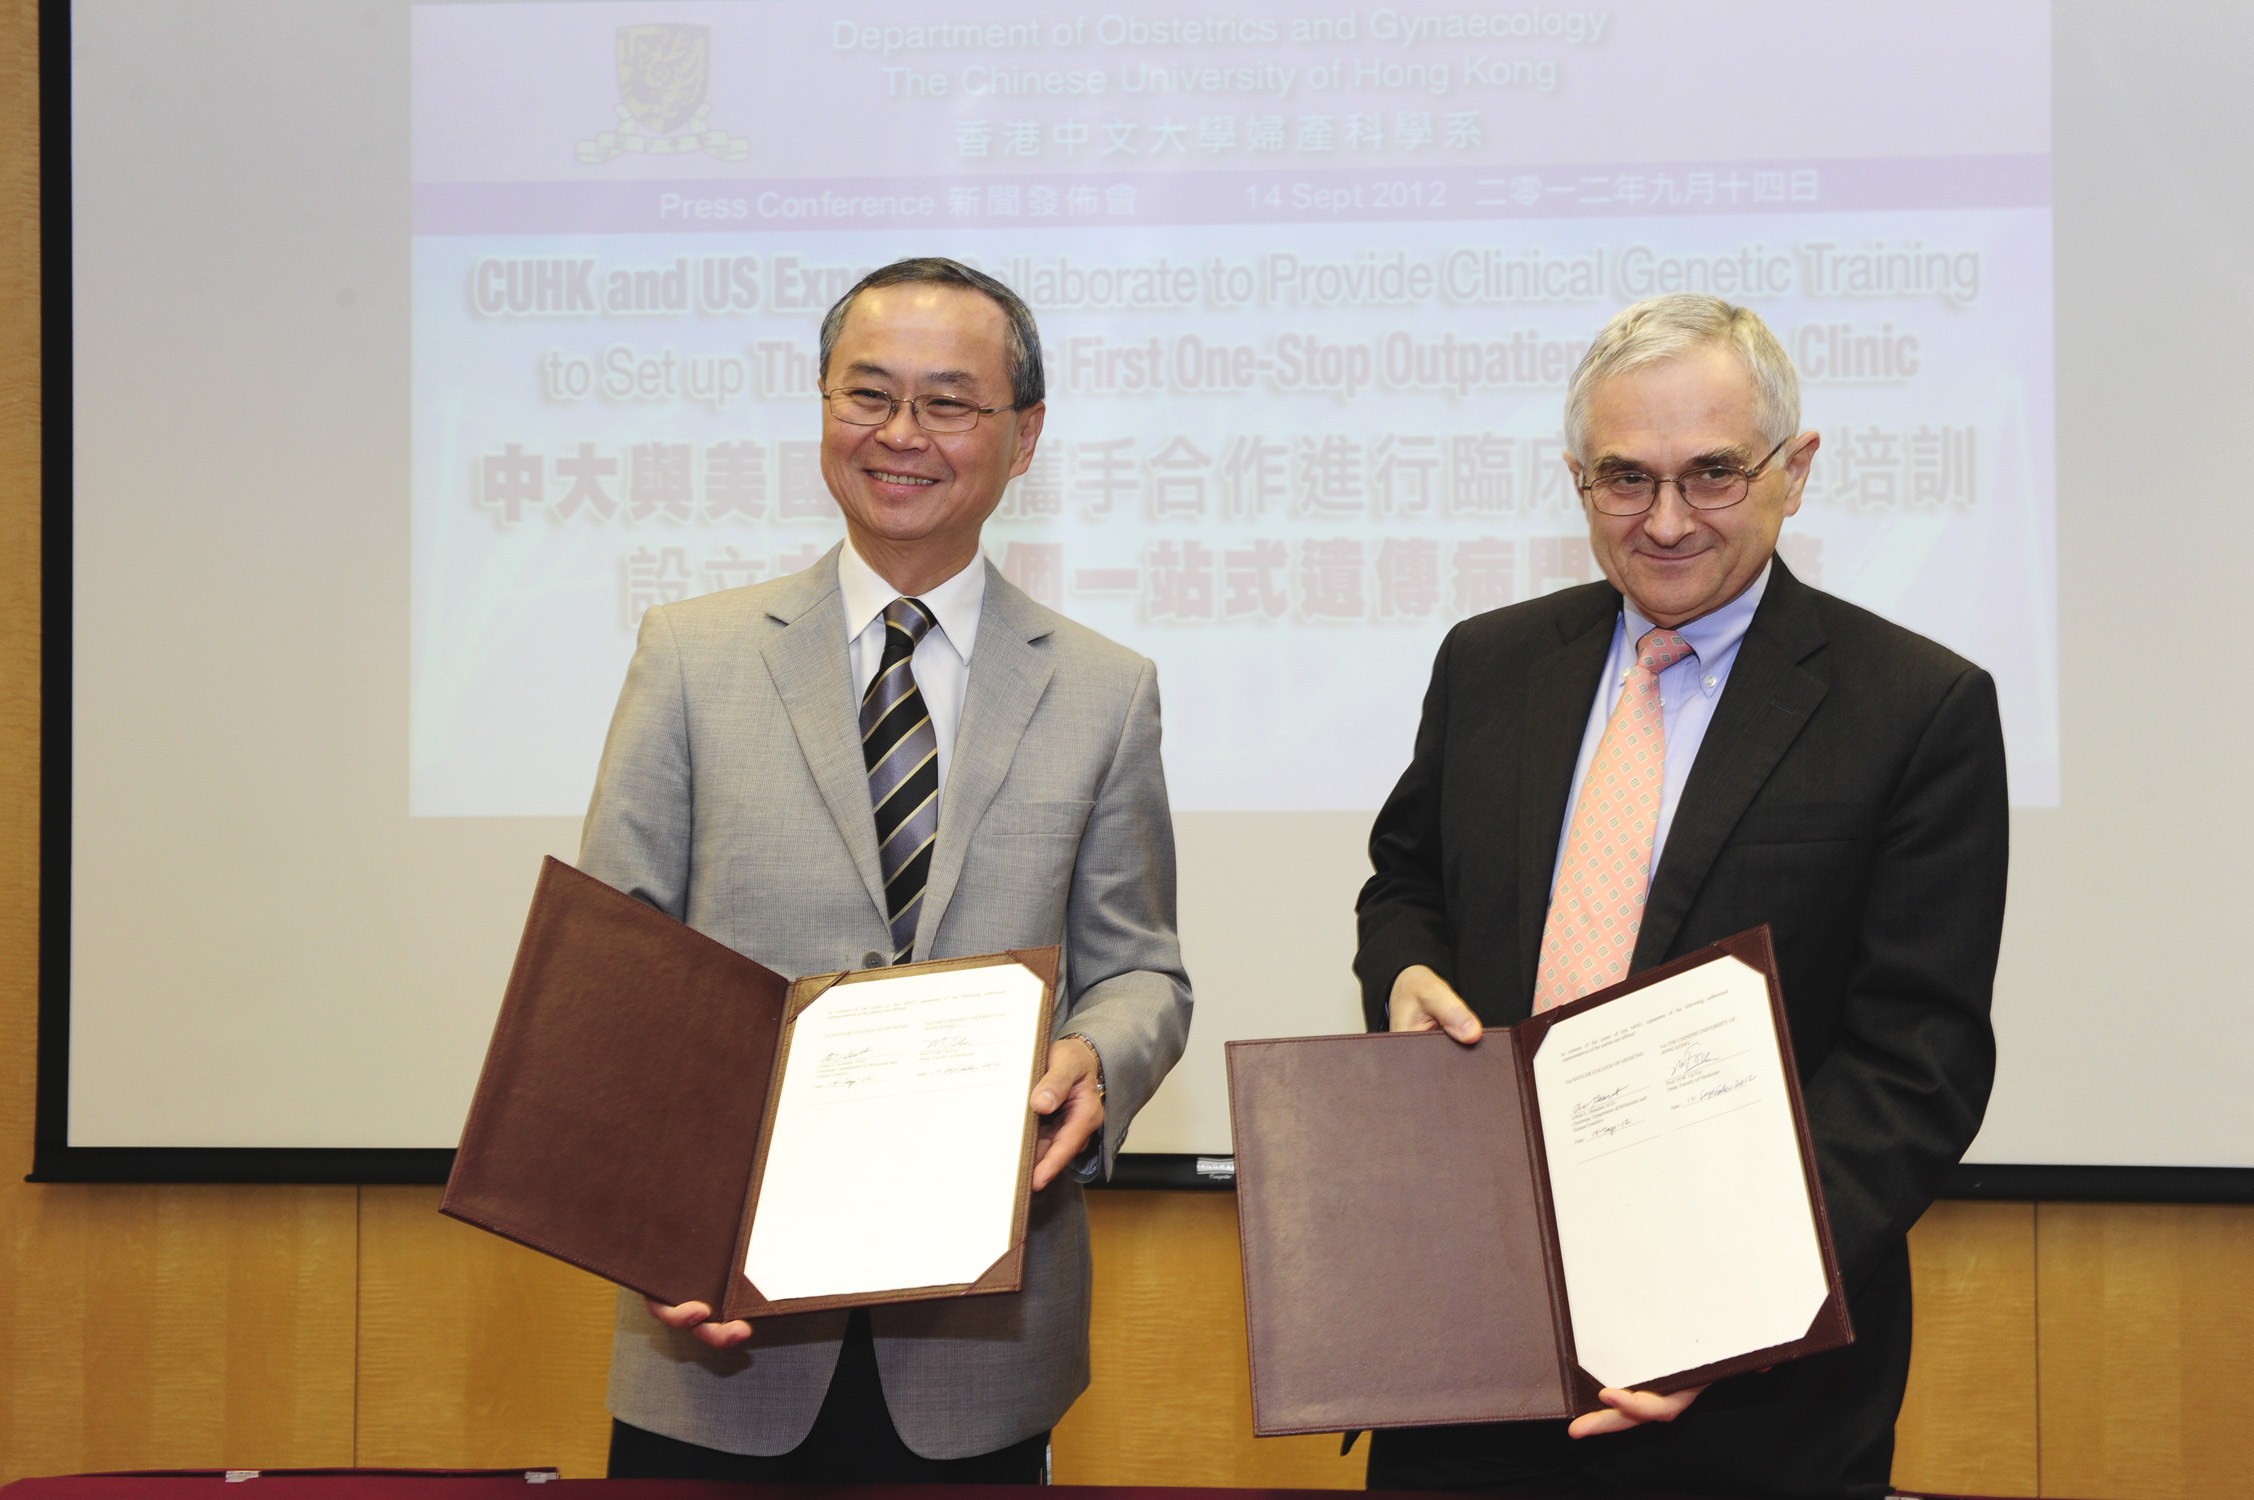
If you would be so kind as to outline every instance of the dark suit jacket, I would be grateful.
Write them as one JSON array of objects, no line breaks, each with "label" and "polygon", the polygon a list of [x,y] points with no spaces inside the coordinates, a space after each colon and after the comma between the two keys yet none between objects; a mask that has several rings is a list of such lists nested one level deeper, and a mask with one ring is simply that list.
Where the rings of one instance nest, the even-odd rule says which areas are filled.
[{"label": "dark suit jacket", "polygon": [[[1993,684],[1986,673],[1936,644],[1800,582],[1777,560],[1688,779],[1650,893],[1633,963],[1639,971],[1761,922],[1770,923],[1827,1204],[1859,1338],[1855,1347],[1714,1387],[1674,1425],[1572,1445],[1573,1461],[1608,1485],[1816,1494],[1883,1492],[1910,1341],[1905,1235],[1978,1129],[1992,1080],[1995,1048],[1988,1015],[2004,907],[2008,820],[2004,752]],[[1384,1029],[1394,976],[1420,962],[1444,976],[1488,1025],[1509,1025],[1529,1015],[1549,887],[1579,748],[1620,609],[1620,595],[1599,583],[1479,616],[1450,631],[1435,665],[1411,764],[1374,824],[1356,964],[1371,1030]]]}]

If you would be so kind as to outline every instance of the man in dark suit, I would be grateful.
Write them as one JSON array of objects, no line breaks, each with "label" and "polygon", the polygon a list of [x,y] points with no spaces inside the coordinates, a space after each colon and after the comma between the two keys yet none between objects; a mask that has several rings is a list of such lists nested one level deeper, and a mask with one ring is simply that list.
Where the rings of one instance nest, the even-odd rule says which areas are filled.
[{"label": "man in dark suit", "polygon": [[1945,648],[1797,581],[1774,551],[1821,439],[1798,429],[1797,381],[1787,356],[1755,314],[1709,297],[1677,295],[1629,307],[1593,343],[1567,394],[1568,457],[1606,580],[1472,618],[1451,631],[1436,660],[1411,763],[1374,825],[1356,963],[1371,1029],[1444,1029],[1460,1043],[1762,922],[1770,923],[1828,1209],[1858,1341],[1849,1347],[1673,1396],[1606,1390],[1604,1409],[1564,1422],[1385,1431],[1373,1441],[1370,1487],[1877,1496],[1886,1492],[1912,1334],[1906,1234],[1979,1127],[1994,1072],[1989,1006],[2004,906],[2008,817],[2003,744],[1992,679]]}]

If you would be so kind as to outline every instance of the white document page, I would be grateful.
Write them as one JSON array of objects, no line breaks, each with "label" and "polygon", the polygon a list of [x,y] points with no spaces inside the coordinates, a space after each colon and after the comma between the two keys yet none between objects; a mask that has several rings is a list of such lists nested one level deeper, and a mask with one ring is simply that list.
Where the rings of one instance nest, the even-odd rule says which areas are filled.
[{"label": "white document page", "polygon": [[1764,977],[1739,959],[1726,956],[1551,1027],[1533,1064],[1573,1331],[1580,1364],[1606,1386],[1624,1388],[1805,1336],[1828,1288]]},{"label": "white document page", "polygon": [[1007,964],[839,984],[796,1018],[746,1258],[746,1276],[769,1300],[862,1293],[971,1282],[1009,1250],[1043,986],[1022,964]]}]

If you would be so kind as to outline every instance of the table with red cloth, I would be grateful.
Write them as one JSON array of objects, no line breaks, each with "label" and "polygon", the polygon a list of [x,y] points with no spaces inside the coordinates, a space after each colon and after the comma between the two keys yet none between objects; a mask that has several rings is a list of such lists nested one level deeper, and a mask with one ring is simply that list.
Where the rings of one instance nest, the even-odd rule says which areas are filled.
[{"label": "table with red cloth", "polygon": [[[235,1500],[497,1500],[534,1490],[544,1500],[565,1490],[580,1500],[1026,1500],[1024,1487],[741,1483],[700,1480],[562,1480],[553,1468],[499,1470],[175,1470],[22,1479],[0,1490],[0,1500],[132,1500],[231,1494]],[[1052,1500],[1334,1500],[1343,1492],[1329,1490],[1198,1488],[1058,1485],[1045,1487]],[[2005,1500],[2001,1497],[1976,1497],[1904,1491],[1904,1500]],[[1652,1494],[1620,1500],[1717,1500],[1714,1496],[1696,1497]],[[1419,1492],[1379,1500],[1430,1500]]]}]

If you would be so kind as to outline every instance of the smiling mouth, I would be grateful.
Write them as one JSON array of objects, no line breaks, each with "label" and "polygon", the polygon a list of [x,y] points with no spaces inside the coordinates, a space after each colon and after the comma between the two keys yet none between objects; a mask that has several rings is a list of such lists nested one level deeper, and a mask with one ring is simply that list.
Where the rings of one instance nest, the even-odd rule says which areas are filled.
[{"label": "smiling mouth", "polygon": [[934,478],[873,470],[868,472],[880,483],[920,486],[935,485],[938,481]]}]

